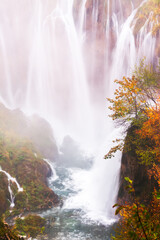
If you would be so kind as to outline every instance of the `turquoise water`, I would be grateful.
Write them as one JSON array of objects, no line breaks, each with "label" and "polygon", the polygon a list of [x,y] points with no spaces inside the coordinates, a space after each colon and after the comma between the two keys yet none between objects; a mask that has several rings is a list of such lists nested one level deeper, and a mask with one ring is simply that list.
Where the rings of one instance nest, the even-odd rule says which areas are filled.
[{"label": "turquoise water", "polygon": [[[48,227],[46,229],[48,236],[49,240],[55,239],[56,240],[111,240],[111,234],[115,234],[113,228],[116,223],[108,226],[102,224],[91,220],[86,217],[86,213],[81,209],[74,209],[63,207],[63,203],[61,207],[60,207],[49,210],[43,213],[42,216],[46,218],[48,223]],[[70,197],[77,193],[76,192],[72,185],[71,173],[71,169],[67,168],[57,167],[55,168],[57,176],[57,179],[53,181],[50,177],[49,183],[50,187],[61,197],[63,202]]]}]

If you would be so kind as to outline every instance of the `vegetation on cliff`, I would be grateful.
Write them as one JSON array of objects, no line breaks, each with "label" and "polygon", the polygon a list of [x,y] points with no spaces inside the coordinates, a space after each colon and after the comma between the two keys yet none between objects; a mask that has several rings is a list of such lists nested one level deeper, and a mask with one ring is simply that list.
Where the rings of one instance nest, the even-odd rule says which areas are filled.
[{"label": "vegetation on cliff", "polygon": [[[137,169],[144,168],[146,180],[141,187],[137,186],[138,182],[135,184],[135,179],[130,179],[133,175],[128,175],[124,178],[127,183],[124,191],[128,191],[128,198],[114,205],[114,207],[117,207],[116,214],[120,213],[121,217],[119,223],[120,227],[118,228],[116,236],[114,239],[149,239],[160,239],[160,163],[160,138],[159,134],[160,118],[160,104],[159,93],[160,87],[159,83],[160,79],[160,73],[159,68],[155,69],[150,65],[145,65],[143,60],[139,68],[137,68],[132,78],[126,78],[124,77],[122,81],[115,80],[119,85],[115,92],[115,99],[108,99],[112,105],[110,108],[113,112],[111,116],[117,123],[125,127],[127,133],[126,137],[121,140],[117,139],[118,145],[113,147],[105,157],[106,158],[110,157],[118,150],[123,150],[123,154],[128,154],[130,159],[136,161]],[[130,161],[131,169],[133,164]],[[137,179],[142,177],[137,175]],[[136,168],[132,171],[135,172]]]},{"label": "vegetation on cliff", "polygon": [[160,24],[160,1],[158,0],[148,0],[140,7],[137,13],[135,18],[134,33],[137,34],[145,24],[148,28],[148,31],[151,31],[153,35],[155,35],[159,34]]},{"label": "vegetation on cliff", "polygon": [[6,222],[5,224],[1,218],[0,220],[0,239],[3,240],[10,240],[8,239],[15,240],[22,240],[25,238],[18,236],[18,235],[15,230],[16,229],[11,229]]},{"label": "vegetation on cliff", "polygon": [[45,219],[40,217],[41,216],[33,215],[29,215],[23,219],[19,218],[16,219],[16,225],[15,229],[22,235],[24,235],[28,237],[28,238],[30,237],[34,238],[38,235],[43,233],[45,229],[46,220]]},{"label": "vegetation on cliff", "polygon": [[[16,179],[23,191],[18,191],[16,184],[10,180],[10,186],[12,191],[15,198],[14,200],[15,206],[11,208],[11,198],[8,187],[9,182],[6,174],[2,170],[0,173],[0,215],[4,214],[5,218],[15,217],[19,215],[27,214],[30,212],[35,212],[41,210],[50,208],[55,206],[59,204],[59,199],[57,195],[47,186],[47,177],[51,174],[51,170],[48,164],[43,160],[42,155],[38,152],[37,148],[38,144],[38,138],[34,141],[30,141],[29,136],[30,134],[27,135],[25,127],[29,125],[28,120],[20,111],[13,111],[9,110],[2,105],[0,107],[0,167],[9,174]],[[47,142],[47,135],[45,132],[44,137],[46,142],[39,138],[40,146],[43,141],[44,146],[48,147],[50,143]],[[28,220],[24,223],[26,232],[34,229],[34,225],[27,228],[26,224]],[[42,229],[36,229],[35,234],[42,231]],[[6,225],[2,223],[1,228]],[[43,137],[41,133],[37,135]],[[0,229],[3,231],[8,228]],[[37,132],[41,132],[38,129]],[[34,133],[37,131],[35,129]]]},{"label": "vegetation on cliff", "polygon": [[3,219],[0,219],[0,239],[3,240],[10,240],[8,239],[15,240],[23,240],[27,238],[27,239],[31,237],[31,238],[35,238],[37,235],[39,236],[43,234],[45,230],[46,220],[37,215],[29,215],[24,218],[23,219],[18,217],[16,220],[15,225],[11,227],[6,223],[5,223]]},{"label": "vegetation on cliff", "polygon": [[[12,184],[13,191],[15,195],[15,206],[12,213],[17,213],[29,211],[35,211],[39,210],[46,209],[55,205],[58,203],[58,198],[53,191],[48,188],[47,183],[47,176],[50,171],[50,169],[47,164],[34,149],[33,145],[29,142],[18,138],[18,137],[13,134],[9,133],[4,133],[0,132],[0,166],[13,177],[15,177],[19,183],[23,188],[23,192],[17,192],[16,185]],[[6,203],[10,197],[8,195],[8,188],[7,177],[2,173],[0,173],[1,178],[5,185],[1,186],[2,196],[0,200],[1,209],[1,213],[9,209],[9,205]],[[6,186],[6,188],[3,187]],[[4,208],[1,207],[4,206]]]}]

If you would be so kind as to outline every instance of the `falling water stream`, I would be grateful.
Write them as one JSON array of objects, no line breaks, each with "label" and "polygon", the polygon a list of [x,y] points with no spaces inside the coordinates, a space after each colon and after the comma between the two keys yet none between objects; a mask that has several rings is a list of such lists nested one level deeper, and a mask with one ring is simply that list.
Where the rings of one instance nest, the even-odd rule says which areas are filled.
[{"label": "falling water stream", "polygon": [[15,199],[15,195],[14,195],[12,190],[11,183],[15,183],[17,187],[18,191],[18,192],[22,192],[23,190],[22,186],[21,188],[20,186],[16,179],[17,178],[12,177],[10,174],[3,170],[2,169],[0,166],[0,172],[6,175],[8,179],[8,190],[10,195],[10,199],[9,200],[10,202],[10,206],[12,209],[15,205],[14,201]]},{"label": "falling water stream", "polygon": [[[11,109],[19,108],[28,115],[35,113],[46,119],[51,125],[59,147],[60,157],[64,156],[62,161],[53,166],[50,160],[45,160],[51,164],[53,175],[49,180],[50,187],[63,198],[63,206],[42,214],[54,225],[49,229],[50,239],[110,239],[111,225],[116,221],[112,207],[115,202],[118,189],[121,154],[116,155],[114,159],[104,160],[104,156],[111,146],[112,140],[120,135],[120,129],[115,130],[111,121],[108,116],[106,97],[113,96],[115,78],[120,78],[124,75],[129,75],[138,61],[145,56],[148,61],[153,62],[156,40],[147,30],[148,26],[147,20],[136,37],[133,32],[137,10],[147,1],[139,1],[139,6],[136,6],[136,1],[130,1],[128,5],[129,9],[127,13],[121,0],[43,0],[0,0],[0,82],[1,86],[0,93],[0,100]],[[63,156],[63,143],[67,135],[77,144],[67,145],[70,150],[66,150]],[[69,165],[64,161],[69,159]],[[150,46],[146,51],[146,46]]]}]

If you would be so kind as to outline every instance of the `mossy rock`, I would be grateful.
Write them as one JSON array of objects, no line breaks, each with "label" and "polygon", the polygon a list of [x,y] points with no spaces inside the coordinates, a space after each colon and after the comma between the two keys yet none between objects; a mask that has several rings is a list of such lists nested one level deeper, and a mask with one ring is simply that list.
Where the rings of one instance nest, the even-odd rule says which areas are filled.
[{"label": "mossy rock", "polygon": [[153,177],[150,178],[150,177],[147,173],[151,168],[152,165],[148,164],[144,164],[140,158],[137,154],[137,146],[140,147],[144,142],[143,140],[141,143],[137,137],[136,131],[140,128],[133,126],[132,126],[128,129],[125,141],[125,145],[123,151],[121,163],[120,179],[120,183],[118,195],[118,201],[123,204],[127,201],[133,201],[133,196],[126,191],[126,188],[128,184],[125,180],[125,177],[127,177],[133,181],[133,186],[135,190],[134,195],[141,203],[151,202],[150,201],[152,198],[152,193],[154,190],[154,188],[158,186],[156,181],[155,181]]},{"label": "mossy rock", "polygon": [[[50,166],[44,161],[41,154],[37,150],[32,142],[26,137],[22,137],[28,135],[24,132],[28,130],[28,128],[23,130],[21,135],[20,130],[21,120],[24,129],[27,124],[27,118],[19,111],[12,111],[8,110],[2,105],[0,105],[0,166],[13,177],[17,180],[21,187],[23,187],[23,192],[19,192],[15,183],[11,183],[11,188],[15,197],[15,206],[12,210],[10,214],[5,214],[8,216],[15,216],[21,213],[25,213],[30,211],[35,212],[41,210],[47,209],[58,205],[59,201],[58,197],[47,185],[47,178],[51,172]],[[1,196],[0,201],[0,216],[6,211],[10,209],[10,195],[8,191],[8,181],[6,176],[4,173],[0,173],[0,192]],[[45,121],[41,120],[41,128],[46,130],[46,134],[43,140],[47,142],[47,138],[50,128],[47,126]],[[39,132],[38,138],[42,138],[43,134]],[[38,131],[39,127],[35,129],[34,134]],[[39,119],[36,117],[36,123]]]},{"label": "mossy rock", "polygon": [[14,230],[16,229],[12,229],[7,225],[9,224],[4,223],[0,218],[0,239],[3,240],[10,240],[8,239],[13,240],[24,240],[24,238],[17,235],[19,234]]},{"label": "mossy rock", "polygon": [[9,208],[10,204],[8,199],[10,199],[10,196],[8,190],[8,181],[6,176],[1,172],[0,173],[0,215],[1,215]]},{"label": "mossy rock", "polygon": [[16,219],[16,223],[15,226],[17,230],[22,235],[27,235],[27,237],[31,237],[35,238],[36,236],[44,233],[45,228],[46,220],[37,215],[29,215],[23,219],[19,218]]}]

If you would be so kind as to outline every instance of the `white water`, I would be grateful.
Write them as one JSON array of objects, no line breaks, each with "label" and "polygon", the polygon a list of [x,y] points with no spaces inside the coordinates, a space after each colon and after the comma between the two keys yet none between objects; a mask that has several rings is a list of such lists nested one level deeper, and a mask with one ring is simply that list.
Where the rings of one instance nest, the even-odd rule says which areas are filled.
[{"label": "white water", "polygon": [[93,220],[98,221],[106,225],[112,223],[117,219],[113,217],[114,215],[114,209],[112,209],[113,203],[116,202],[116,198],[118,190],[119,173],[120,165],[121,154],[116,154],[115,157],[109,160],[105,160],[104,156],[110,149],[112,145],[112,140],[114,140],[116,135],[118,139],[120,132],[118,128],[110,134],[103,145],[102,145],[98,156],[97,154],[96,159],[92,169],[87,171],[88,170],[75,169],[72,174],[72,178],[74,183],[74,189],[79,193],[75,196],[71,196],[71,198],[68,198],[64,205],[64,208],[68,209],[79,209],[79,208],[83,209],[86,213],[85,217]]},{"label": "white water", "polygon": [[23,187],[22,189],[19,184],[16,179],[17,178],[12,177],[10,174],[3,170],[2,169],[0,166],[0,172],[4,173],[7,177],[8,179],[8,189],[10,196],[10,201],[9,199],[10,203],[10,207],[12,208],[16,205],[14,203],[15,197],[12,190],[11,185],[11,183],[15,183],[17,187],[18,191],[18,192],[22,192],[23,191]]},{"label": "white water", "polygon": [[52,182],[56,180],[57,180],[58,177],[54,168],[53,163],[52,163],[47,159],[42,159],[46,162],[48,162],[46,163],[50,166],[51,170],[51,174],[50,181],[52,181]]},{"label": "white water", "polygon": [[[109,0],[105,2],[108,4],[107,15],[104,10],[104,21],[99,23],[100,6],[98,0],[93,0],[90,17],[86,9],[87,1],[82,0],[78,11],[79,15],[75,24],[73,16],[73,0],[0,0],[0,43],[1,55],[0,62],[1,88],[0,93],[2,101],[11,108],[20,108],[28,114],[37,113],[48,120],[51,124],[58,141],[56,142],[61,143],[65,135],[69,135],[78,142],[89,153],[94,154],[95,161],[93,167],[90,171],[82,171],[78,174],[74,174],[75,186],[79,188],[79,194],[74,198],[67,200],[65,207],[82,207],[91,218],[106,222],[114,216],[111,207],[116,200],[116,195],[118,188],[118,180],[120,164],[120,156],[116,156],[116,158],[111,160],[104,160],[103,157],[110,145],[112,137],[116,137],[119,133],[115,132],[111,122],[107,116],[107,108],[106,97],[112,96],[114,87],[113,80],[121,77],[130,73],[134,66],[142,57],[146,56],[148,61],[153,62],[155,44],[155,40],[150,33],[146,32],[147,24],[141,30],[137,36],[138,46],[135,43],[135,37],[133,34],[133,20],[137,10],[133,10],[128,18],[125,18],[121,0]],[[105,29],[101,27],[107,22]]]}]

